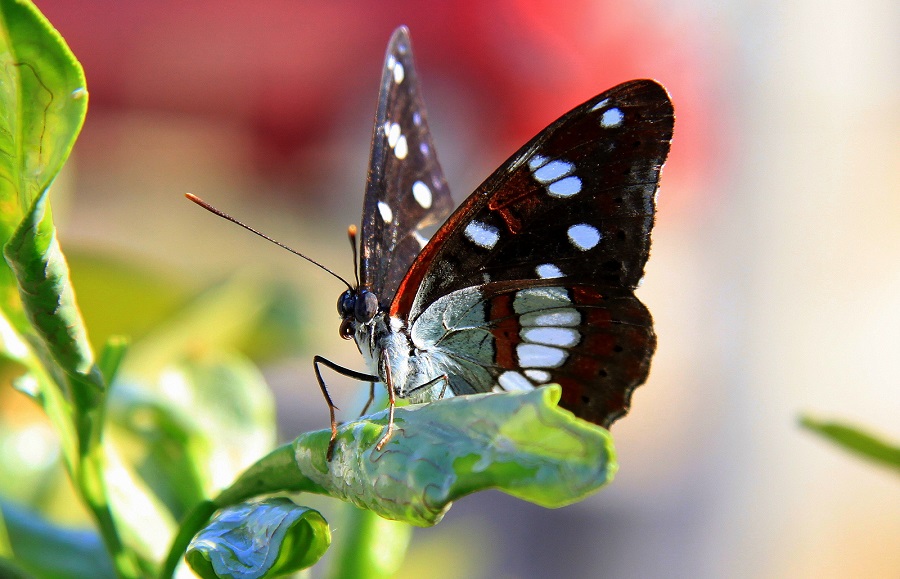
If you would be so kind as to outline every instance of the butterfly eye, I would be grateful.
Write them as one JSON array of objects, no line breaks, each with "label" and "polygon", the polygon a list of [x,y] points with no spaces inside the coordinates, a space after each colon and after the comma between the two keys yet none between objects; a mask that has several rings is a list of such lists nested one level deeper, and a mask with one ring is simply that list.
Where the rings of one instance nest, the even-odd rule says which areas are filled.
[{"label": "butterfly eye", "polygon": [[351,318],[345,318],[340,325],[339,331],[341,338],[347,340],[352,338],[355,332],[355,321]]},{"label": "butterfly eye", "polygon": [[356,297],[349,289],[341,294],[338,300],[337,305],[338,312],[341,318],[345,319],[351,316],[355,310]]},{"label": "butterfly eye", "polygon": [[363,289],[355,303],[355,317],[358,322],[363,323],[367,323],[373,319],[378,312],[378,302],[377,298],[373,292]]}]

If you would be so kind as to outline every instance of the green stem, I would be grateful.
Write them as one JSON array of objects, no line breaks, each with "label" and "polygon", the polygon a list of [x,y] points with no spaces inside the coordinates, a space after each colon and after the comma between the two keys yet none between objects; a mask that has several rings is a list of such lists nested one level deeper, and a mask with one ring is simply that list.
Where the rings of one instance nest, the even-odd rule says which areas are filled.
[{"label": "green stem", "polygon": [[10,543],[8,531],[2,511],[0,509],[0,558],[12,559],[14,554]]},{"label": "green stem", "polygon": [[[409,524],[385,519],[370,511],[358,508],[350,504],[344,504],[343,509],[344,521],[342,525],[344,532],[335,544],[329,576],[336,579],[351,578],[370,578],[374,579],[391,577],[395,575],[405,557],[412,533],[412,528]],[[385,390],[378,388],[376,392],[376,399],[372,409],[377,410],[387,408],[387,396]],[[361,393],[354,407],[362,407],[363,397]]]},{"label": "green stem", "polygon": [[193,537],[209,520],[219,507],[215,501],[203,501],[195,506],[186,516],[180,524],[179,531],[174,539],[170,550],[159,575],[160,579],[168,579],[173,577],[176,569]]},{"label": "green stem", "polygon": [[409,524],[382,518],[370,511],[361,509],[348,504],[345,507],[345,517],[342,528],[346,531],[340,535],[340,541],[335,544],[336,552],[333,557],[329,576],[336,579],[375,579],[393,577],[403,562],[412,534],[412,528]]},{"label": "green stem", "polygon": [[102,431],[104,419],[105,398],[96,409],[88,410],[82,409],[78,412],[87,431],[87,438],[81,441],[80,461],[75,481],[82,498],[94,517],[105,545],[112,559],[113,565],[119,577],[134,579],[141,577],[140,567],[136,554],[123,543],[110,507],[105,476],[107,471],[107,466],[102,443]]}]

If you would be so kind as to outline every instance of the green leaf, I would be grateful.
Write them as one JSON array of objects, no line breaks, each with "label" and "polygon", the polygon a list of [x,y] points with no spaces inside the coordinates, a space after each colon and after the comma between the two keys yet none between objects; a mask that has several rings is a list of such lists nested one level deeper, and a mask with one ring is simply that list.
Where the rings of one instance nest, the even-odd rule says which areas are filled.
[{"label": "green leaf", "polygon": [[331,431],[324,430],[302,435],[292,443],[281,446],[249,468],[214,500],[199,504],[185,520],[172,546],[161,576],[171,575],[190,538],[216,508],[223,508],[265,494],[285,491],[318,493],[340,498],[384,517],[426,527],[437,523],[455,499],[477,491],[493,488],[546,507],[559,507],[580,500],[609,482],[617,469],[611,437],[605,429],[583,421],[557,406],[562,391],[558,385],[550,385],[534,391],[460,396],[426,404],[396,409],[394,435],[381,451],[375,449],[387,424],[386,410],[340,426],[333,460],[329,463],[325,457]]},{"label": "green leaf", "polygon": [[17,279],[22,303],[29,321],[37,335],[41,348],[63,372],[74,401],[81,409],[93,408],[103,389],[103,380],[96,366],[83,322],[75,301],[74,291],[69,281],[67,265],[58,243],[47,196],[45,191],[35,201],[30,211],[4,249],[4,254]]},{"label": "green leaf", "polygon": [[[60,35],[30,2],[19,0],[1,0],[0,5],[0,124],[0,242],[5,244],[26,214],[30,212],[36,199],[45,192],[62,167],[70,152],[84,120],[88,102],[83,70]],[[12,319],[18,330],[24,331],[23,319],[16,315],[19,308],[13,277],[6,268],[0,268],[0,306]]]},{"label": "green leaf", "polygon": [[381,451],[375,449],[388,422],[386,410],[340,426],[333,461],[325,460],[330,434],[329,429],[301,435],[294,442],[281,446],[249,468],[214,500],[199,504],[185,520],[172,546],[161,576],[168,576],[174,569],[189,540],[216,508],[222,508],[265,494],[285,491],[318,493],[340,498],[388,519],[401,520],[421,527],[437,523],[455,499],[480,490],[496,489],[545,507],[560,507],[580,500],[609,482],[617,469],[611,435],[607,430],[584,421],[557,406],[562,392],[558,385],[550,385],[533,391],[461,396],[425,404],[396,409],[394,435]]},{"label": "green leaf", "polygon": [[854,426],[839,422],[818,420],[808,416],[803,416],[800,420],[801,425],[849,451],[886,466],[900,470],[900,447],[885,440],[867,433]]},{"label": "green leaf", "polygon": [[98,362],[98,367],[106,384],[113,384],[120,365],[125,356],[128,346],[128,340],[121,336],[111,336],[106,342],[101,352],[100,358]]},{"label": "green leaf", "polygon": [[0,577],[7,579],[33,579],[34,576],[28,573],[18,565],[12,561],[6,558],[0,557]]},{"label": "green leaf", "polygon": [[317,511],[298,506],[286,498],[272,498],[261,502],[236,505],[222,510],[215,516],[210,524],[192,540],[185,557],[192,569],[205,579],[223,577],[246,579],[278,576],[310,567],[318,561],[331,543],[331,534],[327,523]]},{"label": "green leaf", "polygon": [[[49,206],[47,190],[67,159],[84,120],[87,106],[86,84],[82,69],[59,34],[29,1],[0,0],[0,140],[0,238],[4,243],[4,256],[13,271],[0,267],[0,304],[19,334],[30,335],[32,325],[37,334],[42,357],[52,358],[64,374],[75,403],[84,408],[92,407],[102,386],[102,379],[96,369],[68,276],[68,269],[58,244]],[[14,296],[14,288],[18,289],[19,299]]]},{"label": "green leaf", "polygon": [[21,568],[39,577],[51,577],[61,579],[90,577],[100,579],[115,577],[110,559],[99,536],[94,531],[66,529],[59,527],[48,522],[35,513],[4,502],[2,508],[5,517],[16,562]]},{"label": "green leaf", "polygon": [[[0,0],[0,243],[5,247],[16,230],[20,233],[20,257],[27,259],[41,253],[50,260],[40,258],[27,264],[20,263],[29,279],[25,286],[20,286],[11,268],[0,264],[0,309],[3,313],[4,355],[21,363],[27,371],[16,380],[17,387],[37,399],[43,406],[59,432],[70,471],[74,468],[77,452],[75,426],[71,420],[71,403],[56,384],[60,379],[73,384],[82,404],[93,400],[90,351],[83,359],[79,337],[83,337],[83,328],[66,303],[49,304],[54,295],[63,300],[74,299],[67,283],[65,263],[61,258],[46,203],[40,200],[68,157],[85,117],[87,101],[83,71],[59,34],[29,1]],[[42,325],[35,336],[19,295],[33,289],[39,291],[32,304],[38,308],[29,313],[41,318]],[[42,306],[63,307],[62,318],[54,319],[51,311],[38,312]],[[48,347],[46,341],[59,333],[65,335],[64,343]],[[52,360],[57,354],[64,362],[59,368]],[[62,284],[47,283],[49,276]],[[75,325],[69,330],[63,326],[70,321]],[[68,373],[68,381],[59,375]]]},{"label": "green leaf", "polygon": [[274,401],[259,371],[243,357],[237,354],[218,353],[190,359],[166,368],[155,383],[130,382],[127,376],[111,390],[108,413],[111,428],[109,438],[121,452],[123,459],[165,505],[176,520],[180,520],[189,508],[228,485],[245,468],[274,447],[275,439]]},{"label": "green leaf", "polygon": [[611,436],[604,428],[585,422],[557,406],[561,393],[560,386],[552,385],[531,392],[472,395],[446,399],[426,404],[396,409],[394,435],[381,451],[375,449],[387,424],[387,412],[381,412],[341,426],[332,462],[324,458],[329,439],[329,430],[304,434],[293,442],[294,463],[286,466],[284,446],[261,460],[215,500],[223,506],[264,493],[282,490],[303,490],[335,496],[387,518],[427,527],[438,522],[453,500],[476,491],[494,488],[544,507],[559,507],[578,501],[608,483],[617,469]]}]

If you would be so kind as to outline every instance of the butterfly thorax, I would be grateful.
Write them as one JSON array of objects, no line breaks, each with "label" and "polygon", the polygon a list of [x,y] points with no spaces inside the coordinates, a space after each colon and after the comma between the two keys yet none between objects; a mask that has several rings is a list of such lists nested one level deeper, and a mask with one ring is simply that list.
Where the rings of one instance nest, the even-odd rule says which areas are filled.
[{"label": "butterfly thorax", "polygon": [[[338,301],[338,311],[342,318],[340,329],[341,336],[346,339],[353,338],[359,349],[371,374],[379,377],[386,384],[387,366],[389,365],[395,396],[402,398],[408,397],[410,391],[434,379],[434,370],[426,352],[419,352],[413,345],[401,319],[391,316],[380,308],[374,294],[365,288],[348,290],[341,295]],[[424,398],[428,398],[428,392],[420,392]]]}]

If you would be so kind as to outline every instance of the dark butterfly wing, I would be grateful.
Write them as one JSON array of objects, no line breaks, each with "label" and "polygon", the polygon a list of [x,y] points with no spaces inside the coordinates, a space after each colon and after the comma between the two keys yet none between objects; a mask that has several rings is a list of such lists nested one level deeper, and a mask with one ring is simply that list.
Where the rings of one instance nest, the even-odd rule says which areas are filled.
[{"label": "dark butterfly wing", "polygon": [[453,205],[447,184],[437,159],[427,123],[425,109],[413,60],[408,30],[402,26],[394,32],[387,50],[376,115],[362,219],[360,276],[362,286],[374,292],[383,307],[387,307],[404,275],[426,242],[422,229],[440,223],[451,213]]},{"label": "dark butterfly wing", "polygon": [[479,187],[440,228],[409,269],[391,306],[391,314],[412,322],[428,304],[455,290],[492,281],[559,278],[566,283],[582,282],[632,290],[641,279],[650,244],[649,234],[653,224],[659,175],[669,149],[674,122],[673,107],[664,88],[652,80],[638,80],[619,85],[568,112],[525,145]]},{"label": "dark butterfly wing", "polygon": [[448,375],[454,394],[467,394],[491,390],[526,390],[551,382],[560,384],[563,389],[560,404],[580,417],[607,427],[627,410],[632,391],[646,379],[656,342],[650,315],[646,308],[631,292],[582,284],[572,286],[548,285],[548,280],[519,280],[515,282],[490,283],[453,292],[428,307],[412,326],[411,336],[416,347],[428,352]]},{"label": "dark butterfly wing", "polygon": [[[431,344],[461,369],[450,381],[455,393],[490,390],[498,383],[506,389],[557,381],[564,386],[563,404],[584,418],[606,425],[626,411],[631,391],[645,380],[655,345],[651,316],[633,294],[648,257],[660,171],[668,153],[674,122],[673,108],[665,89],[652,80],[637,80],[617,86],[567,113],[524,146],[474,192],[435,234],[403,279],[389,311],[409,324],[418,344]],[[454,326],[452,312],[466,312]],[[425,329],[439,320],[441,328]]]}]

